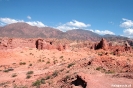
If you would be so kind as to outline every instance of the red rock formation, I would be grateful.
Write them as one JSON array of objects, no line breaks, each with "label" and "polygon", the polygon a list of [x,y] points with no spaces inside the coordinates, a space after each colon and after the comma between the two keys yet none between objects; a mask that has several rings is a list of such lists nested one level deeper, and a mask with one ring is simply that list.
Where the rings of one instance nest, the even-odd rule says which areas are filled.
[{"label": "red rock formation", "polygon": [[127,41],[125,43],[125,51],[130,51],[132,49],[130,45],[129,45]]},{"label": "red rock formation", "polygon": [[43,48],[43,40],[42,39],[38,39],[36,42],[36,48],[40,50],[44,49]]},{"label": "red rock formation", "polygon": [[102,49],[107,50],[108,49],[108,45],[107,41],[103,38],[102,39],[99,43],[95,45],[95,49],[97,50],[98,49]]}]

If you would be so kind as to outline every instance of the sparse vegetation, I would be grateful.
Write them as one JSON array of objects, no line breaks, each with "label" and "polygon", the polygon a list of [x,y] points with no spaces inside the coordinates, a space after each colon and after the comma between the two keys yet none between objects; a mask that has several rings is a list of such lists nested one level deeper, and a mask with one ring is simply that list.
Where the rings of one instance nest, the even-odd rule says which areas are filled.
[{"label": "sparse vegetation", "polygon": [[33,81],[32,86],[37,86],[38,88],[41,84],[41,81],[39,80],[38,80],[34,82]]},{"label": "sparse vegetation", "polygon": [[39,59],[38,58],[38,62],[41,62],[43,60]]},{"label": "sparse vegetation", "polygon": [[13,76],[11,77],[16,77],[18,75],[15,73],[11,75]]},{"label": "sparse vegetation", "polygon": [[27,75],[29,74],[33,74],[35,72],[31,71],[29,71],[28,70]]},{"label": "sparse vegetation", "polygon": [[75,65],[75,63],[71,63],[69,64],[68,64],[67,68],[69,68],[74,65]]},{"label": "sparse vegetation", "polygon": [[27,63],[25,62],[20,62],[19,65],[25,65]]},{"label": "sparse vegetation", "polygon": [[60,56],[60,58],[63,58],[63,56]]},{"label": "sparse vegetation", "polygon": [[50,62],[51,61],[47,61],[46,64],[49,64]]},{"label": "sparse vegetation", "polygon": [[15,70],[13,68],[9,68],[5,70],[2,72],[7,72]]},{"label": "sparse vegetation", "polygon": [[70,77],[68,74],[66,77],[65,75],[64,82],[68,82],[67,81]]},{"label": "sparse vegetation", "polygon": [[59,71],[58,73],[58,71],[54,71],[52,75],[54,77],[58,76]]},{"label": "sparse vegetation", "polygon": [[29,64],[29,66],[32,66],[32,64]]},{"label": "sparse vegetation", "polygon": [[51,77],[50,76],[46,76],[45,79],[46,80],[50,79]]},{"label": "sparse vegetation", "polygon": [[26,78],[27,79],[31,78],[32,76],[31,75],[27,75]]},{"label": "sparse vegetation", "polygon": [[42,85],[43,84],[45,84],[45,79],[43,77],[41,80]]},{"label": "sparse vegetation", "polygon": [[97,67],[96,70],[100,71],[102,68],[103,67]]},{"label": "sparse vegetation", "polygon": [[53,63],[55,64],[59,61],[56,60],[54,60]]}]

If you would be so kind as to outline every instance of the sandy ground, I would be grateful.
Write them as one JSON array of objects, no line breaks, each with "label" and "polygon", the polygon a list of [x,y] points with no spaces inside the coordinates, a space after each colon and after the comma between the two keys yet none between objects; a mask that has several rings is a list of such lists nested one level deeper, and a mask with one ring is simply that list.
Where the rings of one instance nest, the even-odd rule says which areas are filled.
[{"label": "sandy ground", "polygon": [[[49,50],[38,50],[34,48],[30,48],[26,47],[28,48],[20,48],[4,50],[0,50],[0,88],[35,88],[38,86],[37,85],[33,86],[33,83],[42,78],[45,78],[49,76],[50,74],[50,78],[48,80],[44,80],[47,82],[38,85],[42,85],[39,87],[42,88],[61,88],[60,85],[60,80],[68,75],[79,74],[84,74],[84,75],[86,78],[87,83],[87,87],[85,88],[133,88],[133,79],[128,79],[123,77],[119,78],[115,77],[112,77],[112,73],[111,76],[100,72],[94,69],[93,67],[89,66],[82,66],[85,62],[90,60],[98,56],[95,51],[87,51],[83,50],[75,51],[65,50],[67,51]],[[58,75],[56,72],[56,77],[53,73],[58,70]],[[30,73],[28,74],[29,71],[33,71],[33,73]],[[76,88],[76,86],[72,86],[72,88]],[[72,65],[73,63],[73,66],[69,67],[69,65]],[[26,76],[30,76],[29,78]],[[65,87],[63,88],[67,88],[69,87]],[[86,59],[87,57],[87,61]]]}]

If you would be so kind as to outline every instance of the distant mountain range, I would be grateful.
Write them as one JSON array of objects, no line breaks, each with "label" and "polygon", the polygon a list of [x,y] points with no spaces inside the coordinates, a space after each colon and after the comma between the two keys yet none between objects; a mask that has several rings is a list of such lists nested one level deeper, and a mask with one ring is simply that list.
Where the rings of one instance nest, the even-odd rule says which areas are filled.
[{"label": "distant mountain range", "polygon": [[44,27],[40,28],[35,26],[28,25],[30,24],[19,22],[21,23],[15,23],[7,25],[3,27],[0,27],[0,37],[4,37],[19,38],[39,38],[37,37],[44,38],[56,38],[61,39],[65,38],[71,40],[90,40],[95,41],[99,40],[103,37],[109,40],[120,39],[126,40],[130,38],[120,36],[110,35],[106,35],[102,36],[97,34],[93,32],[88,30],[78,29],[71,30],[64,32],[60,31],[60,30],[48,27]]}]

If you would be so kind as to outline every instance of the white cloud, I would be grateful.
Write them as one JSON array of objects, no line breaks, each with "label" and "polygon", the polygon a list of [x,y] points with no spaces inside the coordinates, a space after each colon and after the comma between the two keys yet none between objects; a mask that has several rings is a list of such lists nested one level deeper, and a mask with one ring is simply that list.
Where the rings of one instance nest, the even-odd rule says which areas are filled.
[{"label": "white cloud", "polygon": [[42,23],[43,22],[38,21],[35,21],[31,22],[25,22],[32,26],[42,27],[46,27],[47,26]]},{"label": "white cloud", "polygon": [[88,27],[92,25],[88,24],[85,24],[85,23],[74,20],[72,21],[71,21],[67,23],[66,24],[66,25],[74,27],[83,28],[84,27]]},{"label": "white cloud", "polygon": [[69,22],[68,22],[64,24],[61,24],[58,26],[56,28],[62,31],[65,31],[74,29],[78,29],[81,28],[79,29],[90,27],[92,25],[88,24],[85,24],[85,23],[74,20]]},{"label": "white cloud", "polygon": [[120,27],[124,28],[123,32],[123,36],[130,37],[128,38],[133,38],[133,21],[125,18],[122,18],[123,21],[125,21],[121,23],[120,26]]},{"label": "white cloud", "polygon": [[129,28],[133,27],[133,21],[131,20],[127,20],[129,19],[122,18],[122,19],[124,22],[120,24],[120,27],[125,28]]},{"label": "white cloud", "polygon": [[101,31],[99,30],[92,30],[91,28],[90,32],[91,31],[98,34],[103,35],[107,34],[114,35],[116,34],[108,30]]},{"label": "white cloud", "polygon": [[42,23],[43,22],[37,21],[32,21],[26,22],[22,20],[18,20],[9,18],[0,18],[1,25],[2,24],[6,24],[4,25],[9,24],[20,22],[24,22],[27,23],[32,26],[42,27],[46,27],[47,26]]},{"label": "white cloud", "polygon": [[127,29],[126,29],[123,31],[125,36],[130,37],[128,38],[133,38],[133,29],[129,28]]},{"label": "white cloud", "polygon": [[31,17],[29,16],[26,17],[29,19],[31,19]]},{"label": "white cloud", "polygon": [[22,20],[17,20],[9,18],[0,18],[0,22],[7,24],[15,23],[20,22],[25,22]]}]

